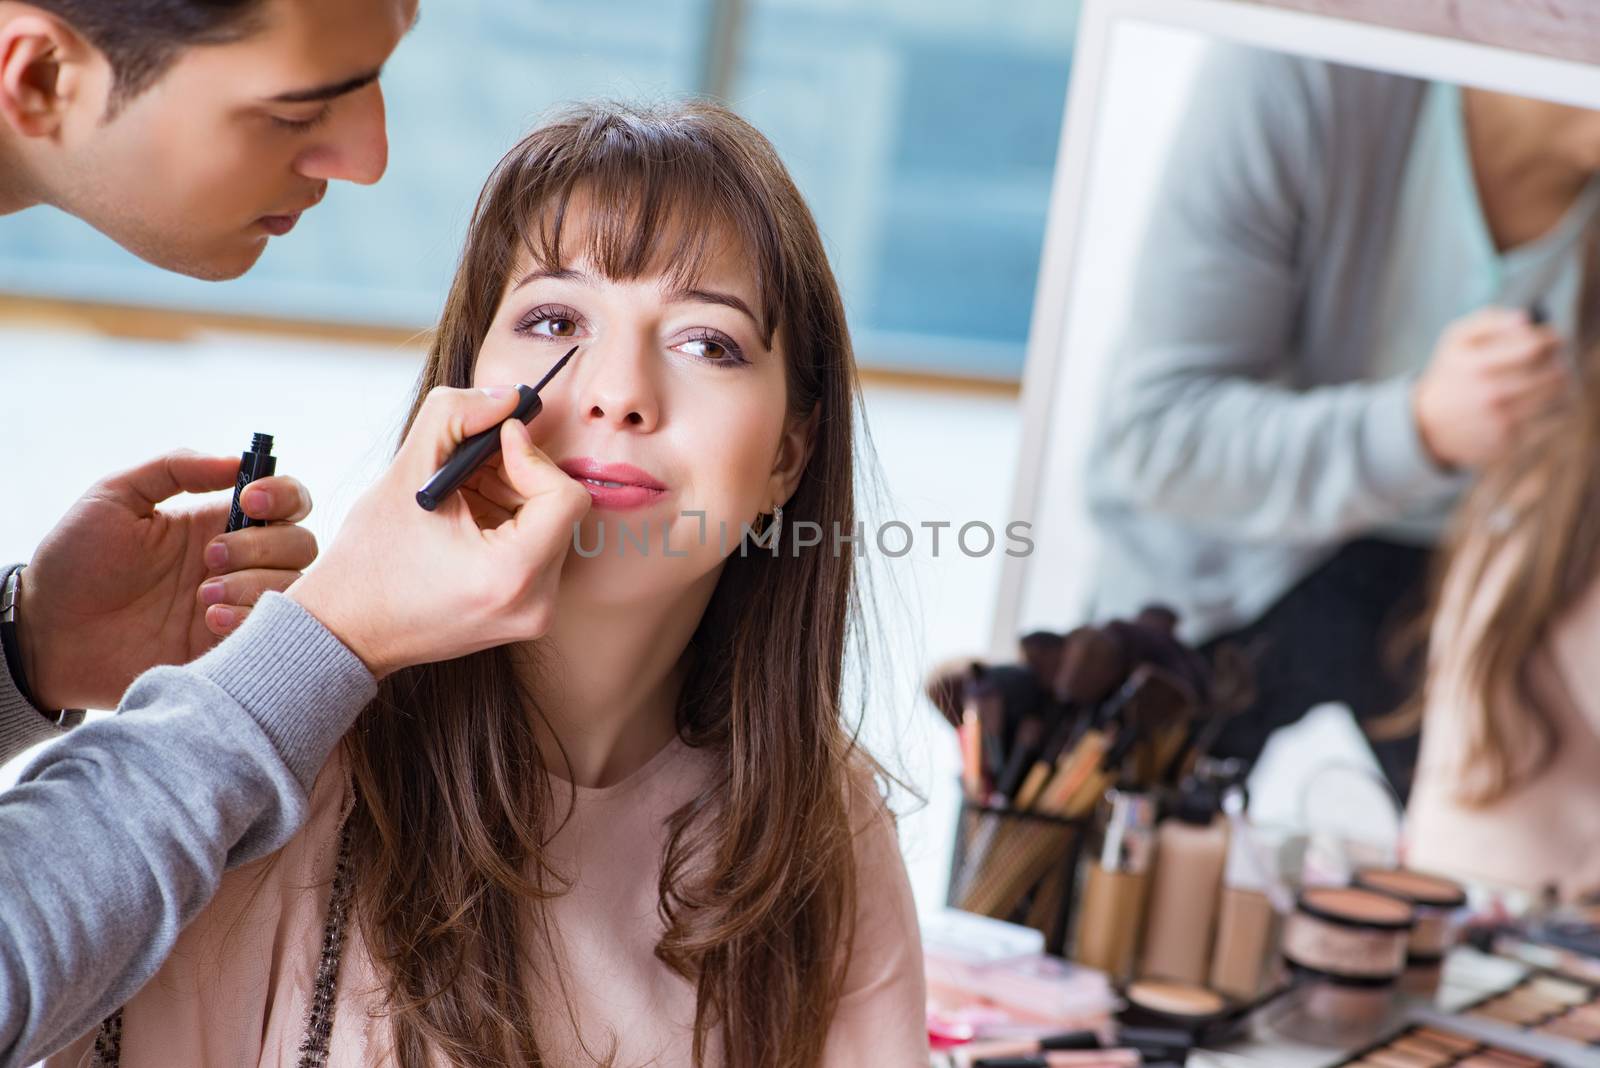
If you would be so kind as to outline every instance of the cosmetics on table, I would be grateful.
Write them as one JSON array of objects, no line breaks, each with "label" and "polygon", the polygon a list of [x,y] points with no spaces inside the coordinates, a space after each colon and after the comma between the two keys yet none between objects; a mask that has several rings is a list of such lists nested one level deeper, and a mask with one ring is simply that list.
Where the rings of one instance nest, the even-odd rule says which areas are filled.
[{"label": "cosmetics on table", "polygon": [[922,918],[922,941],[930,1008],[953,1021],[962,1018],[976,1023],[968,1037],[1007,1038],[1038,1034],[1042,1028],[1062,1032],[1100,1028],[1106,1024],[1117,1002],[1104,974],[1045,954],[1043,937],[1036,930],[952,909],[943,909]]},{"label": "cosmetics on table", "polygon": [[1118,1018],[1124,1022],[1139,1025],[1172,1027],[1197,1035],[1229,1014],[1230,1005],[1226,998],[1202,986],[1162,980],[1141,980],[1130,984],[1124,991],[1126,1006]]},{"label": "cosmetics on table", "polygon": [[1541,940],[1525,925],[1508,925],[1502,928],[1486,930],[1469,939],[1479,945],[1481,949],[1547,971],[1580,981],[1600,983],[1600,956],[1593,956]]},{"label": "cosmetics on table", "polygon": [[1152,882],[1138,970],[1140,975],[1199,985],[1208,979],[1216,916],[1228,846],[1228,823],[1222,812],[1217,785],[1197,776],[1190,776],[1179,795],[1173,814],[1158,825],[1155,874]]},{"label": "cosmetics on table", "polygon": [[1518,921],[1491,928],[1477,928],[1470,932],[1470,939],[1486,951],[1513,958],[1539,969],[1555,972],[1581,981],[1600,984],[1600,910],[1592,906],[1550,906]]},{"label": "cosmetics on table", "polygon": [[1395,990],[1404,968],[1409,937],[1415,920],[1411,904],[1375,891],[1345,887],[1317,887],[1304,890],[1284,928],[1282,953],[1297,978],[1290,1011],[1283,1017],[1283,1030],[1295,1037],[1323,1045],[1347,1045],[1370,1040],[1388,1026],[1395,1009]]},{"label": "cosmetics on table", "polygon": [[1439,1027],[1412,1026],[1337,1063],[1336,1068],[1556,1068],[1554,1063],[1506,1049]]},{"label": "cosmetics on table", "polygon": [[973,1068],[1139,1068],[1144,1062],[1139,1051],[1128,1049],[1109,1050],[1044,1052],[1030,1055],[986,1057],[971,1061]]},{"label": "cosmetics on table", "polygon": [[1117,981],[1132,975],[1138,938],[1143,925],[1147,892],[1155,847],[1155,801],[1149,794],[1131,790],[1112,790],[1107,796],[1109,810],[1102,846],[1085,879],[1073,956],[1081,963],[1105,972]]},{"label": "cosmetics on table", "polygon": [[1445,954],[1454,942],[1454,917],[1468,903],[1465,889],[1458,883],[1443,877],[1405,870],[1366,868],[1356,872],[1352,881],[1354,886],[1387,894],[1408,902],[1413,906],[1416,922],[1408,941],[1407,966],[1400,985],[1405,992],[1423,997],[1433,997],[1439,986]]},{"label": "cosmetics on table", "polygon": [[1125,1048],[1106,1048],[1100,1034],[1094,1031],[1075,1031],[1035,1038],[975,1042],[955,1049],[952,1058],[955,1068],[977,1068],[983,1066],[1018,1063],[1071,1066],[1077,1068],[1137,1068],[1142,1059],[1136,1050]]},{"label": "cosmetics on table", "polygon": [[1238,1000],[1252,1000],[1265,990],[1280,928],[1279,916],[1268,890],[1272,875],[1256,850],[1248,824],[1241,811],[1230,819],[1230,836],[1210,971],[1210,987]]},{"label": "cosmetics on table", "polygon": [[1514,1049],[1528,1056],[1544,1057],[1567,1068],[1592,1068],[1600,1063],[1600,987],[1548,973],[1531,972],[1507,987],[1487,995],[1449,1015],[1425,1005],[1413,1011],[1416,1017],[1431,1024],[1446,1024],[1467,1035]]},{"label": "cosmetics on table", "polygon": [[1148,1059],[1184,1061],[1184,1048],[1223,1047],[1245,1036],[1253,1016],[1291,991],[1285,984],[1249,1001],[1231,1000],[1206,987],[1160,980],[1139,980],[1123,989],[1124,1006],[1118,1011],[1118,1044],[1143,1049]]}]

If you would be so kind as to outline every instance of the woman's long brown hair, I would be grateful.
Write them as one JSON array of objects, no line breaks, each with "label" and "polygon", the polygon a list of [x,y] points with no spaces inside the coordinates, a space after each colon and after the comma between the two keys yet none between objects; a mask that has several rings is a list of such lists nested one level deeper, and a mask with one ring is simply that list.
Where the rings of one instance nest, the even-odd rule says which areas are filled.
[{"label": "woman's long brown hair", "polygon": [[[1546,768],[1560,742],[1554,714],[1527,669],[1548,638],[1549,626],[1596,582],[1600,555],[1600,229],[1587,237],[1578,336],[1570,344],[1578,365],[1579,379],[1554,411],[1530,427],[1513,448],[1486,467],[1458,511],[1435,571],[1433,604],[1448,605],[1449,618],[1460,621],[1477,596],[1493,596],[1481,621],[1457,634],[1433,632],[1432,639],[1452,642],[1449,648],[1434,648],[1430,655],[1430,678],[1419,698],[1396,718],[1399,724],[1419,724],[1435,668],[1445,656],[1460,667],[1460,688],[1446,714],[1462,718],[1464,740],[1455,792],[1466,803],[1482,806],[1496,802]],[[1492,593],[1480,594],[1487,580]]]},{"label": "woman's long brown hair", "polygon": [[[717,752],[715,781],[671,818],[658,895],[665,928],[655,955],[696,988],[695,1057],[750,1068],[797,1068],[818,1063],[843,980],[856,913],[850,787],[870,764],[843,723],[841,681],[846,644],[861,608],[849,543],[839,551],[732,554],[692,642],[677,718],[682,740]],[[359,800],[351,822],[358,928],[384,977],[400,1064],[418,1068],[433,1054],[457,1065],[549,1064],[548,1037],[539,1035],[532,1000],[567,988],[555,970],[542,902],[565,888],[541,857],[564,812],[536,744],[533,696],[520,687],[510,648],[400,672],[383,682],[375,706],[346,741]],[[767,331],[783,341],[791,416],[819,411],[813,454],[785,511],[785,523],[809,519],[828,529],[855,530],[852,436],[859,390],[842,302],[811,214],[767,139],[729,111],[706,103],[653,110],[591,104],[542,126],[505,155],[483,190],[407,425],[432,386],[470,386],[475,360],[520,255],[548,268],[570,264],[579,252],[608,277],[631,280],[667,268],[691,277],[717,235],[733,235],[748,253]],[[576,195],[599,222],[563,242],[563,222]]]}]

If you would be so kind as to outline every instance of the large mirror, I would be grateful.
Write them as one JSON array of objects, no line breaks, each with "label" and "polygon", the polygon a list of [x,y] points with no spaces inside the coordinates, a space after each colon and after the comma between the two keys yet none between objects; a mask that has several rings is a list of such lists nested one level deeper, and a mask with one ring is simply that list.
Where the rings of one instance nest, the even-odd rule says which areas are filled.
[{"label": "large mirror", "polygon": [[[1600,640],[1581,618],[1592,555],[1591,398],[1599,229],[1600,73],[1597,67],[1246,3],[1181,0],[1088,0],[1083,15],[1024,376],[1022,444],[1011,518],[1032,523],[1033,553],[1006,561],[995,613],[994,650],[1014,656],[1020,634],[1133,614],[1150,602],[1176,610],[1184,640],[1208,650],[1229,641],[1256,660],[1257,701],[1222,729],[1215,754],[1256,760],[1275,733],[1319,706],[1343,705],[1360,725],[1343,733],[1375,775],[1462,845],[1421,860],[1531,887],[1561,873],[1550,855],[1524,858],[1533,871],[1486,870],[1464,856],[1505,846],[1504,832],[1474,832],[1462,791],[1506,804],[1579,769],[1573,746],[1600,760],[1584,711],[1564,662]],[[1413,789],[1422,719],[1428,720],[1423,757],[1467,790]],[[1301,783],[1327,751],[1325,733],[1288,766]],[[1425,709],[1419,698],[1431,626],[1437,682]],[[1581,831],[1569,820],[1543,843],[1581,846]],[[1522,662],[1547,664],[1530,683]]]}]

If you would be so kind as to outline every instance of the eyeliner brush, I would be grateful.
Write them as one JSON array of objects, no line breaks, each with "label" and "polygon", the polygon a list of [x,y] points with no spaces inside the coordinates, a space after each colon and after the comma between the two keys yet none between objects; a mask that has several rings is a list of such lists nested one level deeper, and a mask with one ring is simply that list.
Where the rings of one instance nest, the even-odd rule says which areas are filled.
[{"label": "eyeliner brush", "polygon": [[[457,489],[487,460],[501,450],[500,424],[466,438],[440,468],[416,494],[416,500],[424,510],[434,511],[442,501]],[[535,386],[516,385],[520,400],[509,418],[516,418],[527,424],[543,410],[539,393],[579,350],[574,345]]]}]

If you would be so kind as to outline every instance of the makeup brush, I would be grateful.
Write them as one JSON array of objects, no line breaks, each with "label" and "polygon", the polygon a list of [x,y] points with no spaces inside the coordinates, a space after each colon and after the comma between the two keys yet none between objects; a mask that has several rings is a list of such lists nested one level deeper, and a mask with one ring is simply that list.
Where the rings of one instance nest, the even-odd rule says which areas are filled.
[{"label": "makeup brush", "polygon": [[1038,631],[1023,636],[1020,640],[1019,647],[1022,660],[1042,686],[1052,686],[1058,672],[1066,636],[1046,631]]},{"label": "makeup brush", "polygon": [[998,724],[1001,753],[1009,753],[1014,745],[1016,732],[1024,720],[1037,714],[1042,706],[1049,700],[1049,691],[1031,668],[1020,664],[1002,664],[998,665],[985,665],[985,680],[1001,694],[1003,712]]},{"label": "makeup brush", "polygon": [[[464,439],[443,465],[416,494],[417,503],[426,511],[435,511],[441,502],[462,485],[485,462],[501,450],[500,424]],[[525,423],[530,422],[542,411],[541,391],[578,351],[579,346],[573,346],[534,387],[518,384],[515,388],[519,395],[519,403],[508,418],[516,418]]]},{"label": "makeup brush", "polygon": [[1065,710],[1054,726],[1047,734],[1047,740],[1040,749],[1014,796],[1014,807],[1020,810],[1028,810],[1032,808],[1044,786],[1050,779],[1061,756],[1086,730],[1086,720]]},{"label": "makeup brush", "polygon": [[1093,706],[1106,699],[1124,680],[1131,667],[1122,639],[1096,627],[1080,627],[1064,638],[1061,660],[1052,688],[1057,700],[1082,707]]},{"label": "makeup brush", "polygon": [[934,669],[930,674],[924,688],[924,692],[934,706],[951,726],[959,730],[962,723],[963,705],[966,681],[973,667],[979,663],[967,657],[959,660],[948,662]]},{"label": "makeup brush", "polygon": [[1145,606],[1135,618],[1134,623],[1156,633],[1175,638],[1179,615],[1169,607],[1161,604],[1151,604]]},{"label": "makeup brush", "polygon": [[1126,650],[1130,664],[1135,665],[1144,662],[1157,664],[1186,681],[1203,704],[1209,699],[1210,679],[1209,666],[1204,657],[1177,638],[1174,630],[1176,617],[1169,623],[1166,617],[1171,614],[1158,608],[1151,617],[1153,622],[1113,620],[1105,625],[1104,630],[1118,639]]},{"label": "makeup brush", "polygon": [[1047,721],[1040,715],[1030,715],[1019,725],[1001,773],[996,782],[996,792],[1014,801],[1029,769],[1033,764],[1046,740]]},{"label": "makeup brush", "polygon": [[1006,715],[1006,697],[1000,672],[974,662],[967,678],[963,696],[964,708],[963,719],[974,718],[978,724],[981,741],[981,766],[987,785],[992,787],[999,778],[1003,769],[1004,751],[1004,722]]}]

